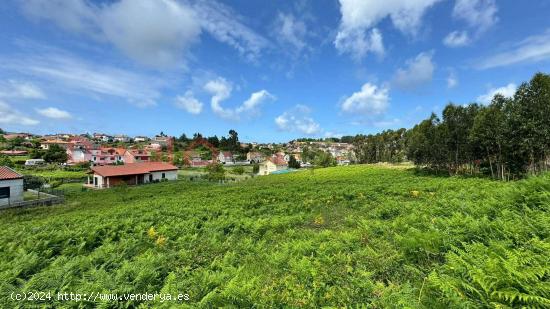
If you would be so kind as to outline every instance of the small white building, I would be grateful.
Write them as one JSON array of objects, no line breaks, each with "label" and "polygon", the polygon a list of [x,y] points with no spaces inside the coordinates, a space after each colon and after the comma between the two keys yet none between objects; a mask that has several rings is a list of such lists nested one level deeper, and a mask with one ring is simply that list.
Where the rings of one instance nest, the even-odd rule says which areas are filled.
[{"label": "small white building", "polygon": [[98,188],[108,188],[120,185],[137,185],[154,182],[177,180],[178,174],[178,168],[171,164],[164,162],[141,162],[139,163],[129,163],[122,165],[113,165],[95,166],[91,168],[90,176],[88,178],[87,187]]},{"label": "small white building", "polygon": [[235,162],[233,154],[231,152],[223,151],[218,154],[218,161],[225,164],[228,163],[233,163]]},{"label": "small white building", "polygon": [[23,183],[23,176],[10,168],[5,166],[0,166],[0,207],[11,203],[23,201],[24,184]]}]

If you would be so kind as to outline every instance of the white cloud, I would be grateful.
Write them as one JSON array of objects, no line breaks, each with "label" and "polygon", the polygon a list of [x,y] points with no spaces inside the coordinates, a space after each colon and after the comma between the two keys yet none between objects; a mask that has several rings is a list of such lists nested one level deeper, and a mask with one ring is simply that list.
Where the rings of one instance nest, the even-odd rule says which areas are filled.
[{"label": "white cloud", "polygon": [[458,84],[458,79],[453,71],[452,70],[449,74],[447,78],[447,87],[449,88],[453,88],[457,86]]},{"label": "white cloud", "polygon": [[517,85],[513,83],[509,83],[508,85],[502,87],[489,89],[487,93],[478,97],[477,100],[479,102],[486,105],[490,103],[496,94],[499,94],[505,97],[509,98],[513,97],[517,89]]},{"label": "white cloud", "polygon": [[175,105],[180,108],[186,110],[188,113],[197,115],[201,113],[203,105],[203,103],[198,100],[193,96],[193,92],[189,90],[188,89],[183,96],[179,96],[176,98]]},{"label": "white cloud", "polygon": [[24,11],[31,19],[55,22],[62,29],[79,34],[84,34],[100,42],[109,42],[129,57],[141,63],[155,67],[167,67],[181,63],[185,52],[198,40],[203,29],[217,40],[234,47],[247,59],[254,60],[258,57],[262,49],[268,46],[268,41],[240,22],[242,18],[225,5],[213,2],[199,1],[192,5],[185,1],[167,0],[123,0],[111,3],[97,4],[82,0],[65,1],[61,0],[31,0],[20,2]]},{"label": "white cloud", "polygon": [[433,76],[433,73],[435,69],[435,65],[432,60],[433,52],[422,52],[414,58],[407,61],[405,68],[398,69],[394,78],[394,82],[399,88],[407,90],[412,90],[431,81]]},{"label": "white cloud", "polygon": [[496,54],[478,63],[478,69],[486,69],[511,65],[519,63],[532,62],[536,62],[548,59],[550,59],[550,28],[543,33],[544,34],[531,36],[518,43],[513,45],[510,49]]},{"label": "white cloud", "polygon": [[266,90],[262,90],[252,93],[249,99],[248,99],[241,105],[233,109],[225,108],[221,105],[221,102],[229,98],[231,95],[233,87],[226,79],[220,77],[213,80],[208,81],[203,88],[204,90],[212,95],[211,104],[212,111],[219,116],[223,118],[236,120],[240,119],[241,115],[246,113],[247,115],[252,116],[258,113],[258,107],[265,102],[276,98]]},{"label": "white cloud", "polygon": [[156,88],[162,86],[162,81],[133,72],[107,66],[91,63],[62,52],[55,53],[41,53],[37,56],[12,57],[7,61],[0,61],[0,68],[15,71],[22,74],[45,80],[50,83],[56,84],[56,89],[78,92],[86,91],[93,94],[119,97],[135,105],[142,107],[156,105],[155,101],[160,95]]},{"label": "white cloud", "polygon": [[469,27],[475,28],[479,32],[484,32],[495,24],[498,20],[496,14],[498,10],[495,0],[457,0],[453,9],[453,18],[464,20],[467,23]]},{"label": "white cloud", "polygon": [[421,25],[421,20],[426,10],[440,0],[410,0],[406,1],[396,0],[388,0],[384,1],[372,0],[340,0],[340,6],[341,20],[338,33],[334,42],[337,49],[342,53],[346,52],[351,54],[357,59],[363,58],[368,52],[383,53],[382,42],[382,36],[378,30],[374,31],[375,26],[382,20],[389,16],[394,26],[402,32],[411,35],[416,35]]},{"label": "white cloud", "polygon": [[467,31],[454,31],[450,33],[444,38],[444,44],[449,47],[459,47],[467,45],[470,43],[470,38]]},{"label": "white cloud", "polygon": [[497,23],[498,19],[497,15],[498,9],[495,0],[456,0],[453,10],[453,16],[455,19],[464,21],[473,33],[471,36],[467,30],[457,31],[453,31],[446,36],[443,42],[447,47],[460,47],[468,45],[495,24]]},{"label": "white cloud", "polygon": [[276,20],[275,25],[275,35],[277,39],[283,45],[289,46],[295,50],[296,54],[300,54],[301,52],[307,45],[305,41],[307,32],[306,24],[302,21],[297,19],[293,14],[289,14],[279,13]]},{"label": "white cloud", "polygon": [[370,83],[365,83],[359,92],[355,92],[349,97],[345,99],[341,105],[341,110],[346,113],[361,114],[369,116],[383,114],[389,105],[389,101],[388,88],[384,87],[379,88],[378,86]]},{"label": "white cloud", "polygon": [[14,80],[10,80],[5,83],[0,83],[0,98],[26,99],[44,99],[47,97],[42,90],[37,86],[33,84],[28,82],[23,82]]},{"label": "white cloud", "polygon": [[275,118],[275,123],[279,130],[283,131],[294,132],[307,135],[314,135],[319,133],[322,131],[320,126],[316,121],[308,115],[312,112],[307,106],[301,105],[296,105],[292,110],[286,111],[282,114]]},{"label": "white cloud", "polygon": [[142,0],[123,0],[104,7],[99,16],[99,24],[106,38],[119,49],[132,58],[144,64],[161,67],[167,67],[178,62],[182,57],[182,52],[188,48],[198,37],[200,33],[200,26],[193,10],[181,2],[169,0],[156,1]]},{"label": "white cloud", "polygon": [[10,106],[7,103],[0,101],[0,124],[5,125],[22,125],[27,126],[38,125],[39,121],[28,117]]},{"label": "white cloud", "polygon": [[257,60],[262,50],[269,46],[269,42],[263,37],[252,30],[241,22],[242,18],[229,7],[220,3],[203,1],[200,1],[193,7],[198,17],[201,27],[217,40],[221,42],[229,45],[236,49],[240,54],[248,60],[253,62]]},{"label": "white cloud", "polygon": [[275,97],[267,91],[265,90],[261,90],[251,94],[250,98],[246,100],[243,104],[236,109],[236,112],[239,114],[243,112],[254,111],[256,111],[259,106],[264,102],[275,99]]},{"label": "white cloud", "polygon": [[49,108],[40,109],[36,109],[37,112],[43,116],[49,118],[61,120],[64,119],[71,119],[72,115],[68,112],[54,107],[47,107]]}]

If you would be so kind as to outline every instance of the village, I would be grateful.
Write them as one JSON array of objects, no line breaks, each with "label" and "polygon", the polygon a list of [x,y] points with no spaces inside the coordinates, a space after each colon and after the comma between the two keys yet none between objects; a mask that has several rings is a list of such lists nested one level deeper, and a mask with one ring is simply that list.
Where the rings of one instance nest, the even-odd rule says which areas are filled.
[{"label": "village", "polygon": [[[236,131],[231,130],[227,139],[223,137],[219,140],[215,137],[204,138],[198,133],[189,139],[184,134],[178,138],[161,133],[152,137],[142,136],[112,135],[100,133],[88,134],[65,134],[39,135],[24,133],[3,132],[0,136],[0,164],[2,168],[0,179],[2,190],[0,194],[0,205],[24,202],[28,186],[23,182],[30,182],[31,177],[74,171],[79,171],[81,177],[72,181],[79,180],[83,188],[94,189],[103,189],[126,185],[139,185],[157,182],[177,180],[183,178],[196,179],[201,175],[211,180],[222,181],[229,175],[234,175],[233,180],[244,179],[250,177],[293,172],[316,166],[348,165],[355,161],[353,144],[330,140],[306,141],[291,141],[287,143],[275,143],[239,142]],[[57,186],[72,180],[66,177],[59,181],[42,178],[43,187]],[[224,171],[222,176],[210,177],[206,175],[210,167],[218,164]]]}]

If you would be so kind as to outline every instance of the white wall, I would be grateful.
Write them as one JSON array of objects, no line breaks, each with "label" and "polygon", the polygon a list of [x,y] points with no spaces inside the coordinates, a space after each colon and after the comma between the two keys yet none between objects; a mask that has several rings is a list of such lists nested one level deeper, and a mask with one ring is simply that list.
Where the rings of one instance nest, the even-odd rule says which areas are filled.
[{"label": "white wall", "polygon": [[[169,180],[177,180],[178,171],[176,170],[172,171],[165,171],[151,172],[151,175],[153,175],[153,181],[158,180],[162,180],[162,173],[166,174],[165,175],[165,178]],[[144,177],[146,178],[145,181],[148,182],[149,180],[149,176],[147,175]]]},{"label": "white wall", "polygon": [[0,187],[10,187],[10,199],[0,199],[0,205],[5,205],[9,203],[18,202],[23,200],[23,194],[24,190],[23,183],[23,179],[15,179],[13,180],[0,180]]}]

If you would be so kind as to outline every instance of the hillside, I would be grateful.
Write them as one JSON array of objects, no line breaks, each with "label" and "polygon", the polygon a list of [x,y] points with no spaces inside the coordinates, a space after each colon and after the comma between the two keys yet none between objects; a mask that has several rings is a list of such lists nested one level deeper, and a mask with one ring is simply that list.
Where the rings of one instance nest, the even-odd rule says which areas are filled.
[{"label": "hillside", "polygon": [[[550,304],[550,243],[548,239],[550,232],[550,179],[548,175],[517,182],[500,182],[487,179],[417,175],[414,171],[365,165],[322,169],[263,177],[228,185],[222,185],[182,181],[91,192],[76,192],[68,197],[66,205],[20,211],[0,212],[0,295],[0,307],[7,308],[22,304],[9,299],[10,292],[25,291],[131,293],[187,293],[190,299],[180,304],[192,306],[301,306],[312,307],[366,304],[376,308],[395,307],[429,308],[513,306],[530,305],[541,307]],[[92,308],[93,302],[64,302],[54,299],[40,304],[53,307],[86,305]],[[124,307],[138,305],[140,301],[104,302],[105,307]],[[174,303],[147,302],[148,306],[171,307]]]}]

